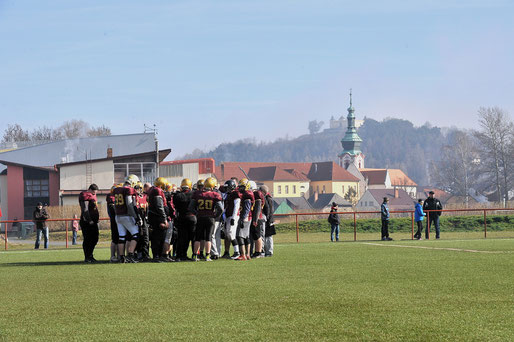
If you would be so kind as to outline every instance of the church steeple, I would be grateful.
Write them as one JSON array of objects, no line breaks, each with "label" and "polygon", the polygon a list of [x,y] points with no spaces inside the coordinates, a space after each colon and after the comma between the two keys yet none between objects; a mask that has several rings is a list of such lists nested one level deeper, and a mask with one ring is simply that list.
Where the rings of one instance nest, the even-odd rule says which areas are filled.
[{"label": "church steeple", "polygon": [[[352,89],[350,89],[350,105],[348,109],[347,122],[347,129],[345,135],[341,141],[342,146],[343,150],[341,154],[339,154],[340,161],[340,165],[348,169],[349,164],[353,163],[359,168],[363,168],[363,157],[362,152],[360,147],[362,142],[362,140],[357,133],[355,122],[355,110],[352,103]],[[355,158],[359,156],[361,158]]]}]

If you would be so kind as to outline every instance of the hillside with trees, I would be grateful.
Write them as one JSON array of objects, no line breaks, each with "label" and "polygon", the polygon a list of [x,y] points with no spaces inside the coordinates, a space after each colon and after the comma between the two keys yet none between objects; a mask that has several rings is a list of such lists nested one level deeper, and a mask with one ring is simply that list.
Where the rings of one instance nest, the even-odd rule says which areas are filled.
[{"label": "hillside with trees", "polygon": [[[415,181],[419,184],[427,184],[430,180],[428,174],[430,162],[436,158],[444,141],[440,128],[426,126],[416,127],[408,120],[388,119],[381,122],[371,119],[366,119],[363,125],[359,128],[358,132],[363,141],[362,150],[366,157],[365,161],[366,167],[383,168],[401,168]],[[257,142],[255,138],[242,140],[231,143],[225,143],[208,152],[197,150],[180,158],[180,159],[213,157],[217,163],[225,161],[284,162],[309,162],[337,160],[338,154],[342,151],[341,140],[346,130],[342,130],[325,130],[320,132],[303,135],[293,139],[278,139],[272,142]]]},{"label": "hillside with trees", "polygon": [[[479,108],[477,118],[480,130],[472,131],[434,127],[427,123],[417,128],[410,121],[391,118],[380,121],[367,118],[357,132],[363,141],[361,148],[365,156],[365,167],[370,168],[400,168],[418,184],[437,186],[455,195],[467,197],[472,192],[491,194],[493,200],[506,202],[514,196],[514,125],[508,114],[500,108]],[[337,156],[342,150],[340,142],[346,129],[335,130],[329,129],[319,132],[323,122],[310,121],[308,127],[310,133],[293,139],[278,139],[272,142],[259,142],[254,138],[221,144],[209,152],[197,150],[178,159],[213,157],[218,163],[225,161],[282,162],[298,162],[337,161]]]}]

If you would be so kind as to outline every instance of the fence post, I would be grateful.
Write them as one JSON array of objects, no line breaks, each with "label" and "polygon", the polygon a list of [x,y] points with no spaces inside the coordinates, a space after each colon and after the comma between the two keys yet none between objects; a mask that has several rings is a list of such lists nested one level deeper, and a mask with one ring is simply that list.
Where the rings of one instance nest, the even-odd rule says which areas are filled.
[{"label": "fence post", "polygon": [[296,226],[296,233],[297,243],[299,243],[299,229],[298,220],[298,216],[299,215],[295,214]]},{"label": "fence post", "polygon": [[487,229],[486,214],[487,211],[484,208],[484,238],[487,238]]},{"label": "fence post", "polygon": [[414,212],[411,212],[411,226],[412,234],[411,239],[414,240]]},{"label": "fence post", "polygon": [[69,221],[65,220],[65,224],[66,240],[66,248],[68,248],[68,222]]},{"label": "fence post", "polygon": [[429,241],[430,237],[430,211],[427,211],[427,238]]},{"label": "fence post", "polygon": [[4,234],[5,232],[5,250],[8,250],[8,224],[6,223],[4,223],[5,227]]},{"label": "fence post", "polygon": [[354,224],[354,241],[356,241],[356,214],[357,213],[353,212]]}]

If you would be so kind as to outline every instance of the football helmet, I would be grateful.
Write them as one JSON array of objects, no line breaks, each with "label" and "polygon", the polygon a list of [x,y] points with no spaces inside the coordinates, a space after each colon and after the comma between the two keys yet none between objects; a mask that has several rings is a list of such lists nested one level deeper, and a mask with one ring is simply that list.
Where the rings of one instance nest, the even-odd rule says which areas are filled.
[{"label": "football helmet", "polygon": [[200,190],[203,189],[204,185],[204,181],[203,179],[199,179],[196,184],[198,189]]},{"label": "football helmet", "polygon": [[192,183],[190,179],[186,178],[184,178],[181,183],[181,188],[183,189],[188,188],[186,189],[191,189],[192,187]]},{"label": "football helmet", "polygon": [[204,184],[204,188],[207,190],[212,190],[216,187],[217,183],[216,179],[212,177],[208,177],[205,181]]},{"label": "football helmet", "polygon": [[242,178],[239,182],[238,186],[239,188],[243,188],[244,190],[248,190],[250,189],[250,185],[248,179],[244,178]]},{"label": "football helmet", "polygon": [[248,182],[249,186],[249,189],[253,191],[256,191],[257,189],[257,185],[255,181],[250,181]]},{"label": "football helmet", "polygon": [[140,183],[139,177],[133,174],[131,174],[126,177],[125,182],[130,184],[131,187],[134,187],[139,181]]},{"label": "football helmet", "polygon": [[167,179],[163,177],[158,177],[154,182],[154,186],[155,186],[162,189],[163,190],[165,190],[168,183]]},{"label": "football helmet", "polygon": [[134,185],[134,189],[141,189],[141,190],[143,189],[143,185],[142,182],[138,181],[140,182],[138,182]]},{"label": "football helmet", "polygon": [[228,192],[229,191],[233,191],[237,186],[236,182],[232,179],[225,181],[225,186]]}]

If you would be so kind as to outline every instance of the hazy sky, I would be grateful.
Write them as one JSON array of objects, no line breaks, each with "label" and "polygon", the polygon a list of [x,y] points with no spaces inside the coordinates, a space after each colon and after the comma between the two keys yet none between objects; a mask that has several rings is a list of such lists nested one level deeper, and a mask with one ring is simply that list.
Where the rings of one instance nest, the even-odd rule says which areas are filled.
[{"label": "hazy sky", "polygon": [[87,120],[93,126],[105,124],[116,134],[141,132],[145,123],[158,125],[161,147],[173,149],[171,159],[197,148],[205,149],[246,136],[266,140],[306,133],[309,119],[327,121],[332,116],[346,115],[349,87],[353,90],[357,118],[368,117],[380,120],[387,117],[405,118],[420,126],[427,122],[439,126],[477,127],[476,111],[481,106],[500,106],[514,116],[514,1],[466,1],[445,0],[419,1],[323,1],[281,0],[119,1],[47,1],[0,0],[0,106],[1,132],[7,123],[19,123],[29,130],[43,125],[54,127],[71,118]]}]

